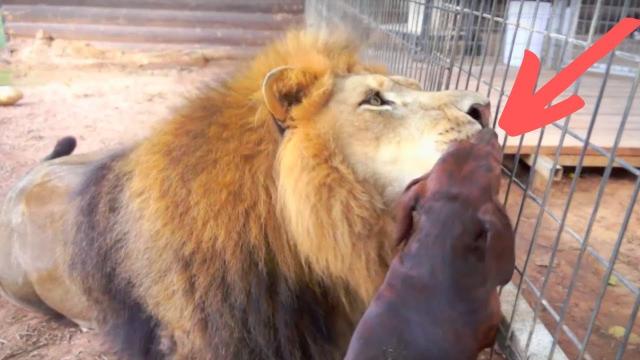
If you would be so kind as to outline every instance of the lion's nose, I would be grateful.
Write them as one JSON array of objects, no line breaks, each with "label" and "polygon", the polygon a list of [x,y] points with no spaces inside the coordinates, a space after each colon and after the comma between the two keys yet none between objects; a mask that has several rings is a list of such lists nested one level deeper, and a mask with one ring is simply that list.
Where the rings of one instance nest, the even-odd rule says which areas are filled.
[{"label": "lion's nose", "polygon": [[491,111],[490,104],[487,100],[487,102],[471,104],[467,110],[466,109],[466,114],[475,120],[484,128],[488,126],[490,121],[491,115]]},{"label": "lion's nose", "polygon": [[451,96],[450,99],[452,105],[460,111],[464,113],[479,123],[483,128],[488,127],[491,119],[490,103],[488,98],[476,92],[463,90],[451,90],[446,92]]}]

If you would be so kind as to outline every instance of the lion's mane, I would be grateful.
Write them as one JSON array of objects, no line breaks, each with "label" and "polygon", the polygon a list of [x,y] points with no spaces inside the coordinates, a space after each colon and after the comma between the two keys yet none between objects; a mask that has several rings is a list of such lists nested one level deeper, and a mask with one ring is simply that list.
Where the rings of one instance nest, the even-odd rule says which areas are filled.
[{"label": "lion's mane", "polygon": [[[99,310],[99,322],[124,351],[133,357],[154,358],[173,352],[178,358],[211,359],[326,359],[342,357],[354,326],[388,267],[390,217],[379,193],[370,185],[355,176],[325,132],[313,123],[314,114],[327,103],[335,75],[369,71],[358,59],[357,49],[348,38],[295,31],[260,53],[248,67],[217,86],[208,87],[181,107],[148,138],[99,162],[77,193],[76,235],[69,243],[69,272]],[[279,85],[284,93],[295,98],[290,132],[281,137],[261,95],[261,83],[271,69],[285,65],[304,70]]]}]

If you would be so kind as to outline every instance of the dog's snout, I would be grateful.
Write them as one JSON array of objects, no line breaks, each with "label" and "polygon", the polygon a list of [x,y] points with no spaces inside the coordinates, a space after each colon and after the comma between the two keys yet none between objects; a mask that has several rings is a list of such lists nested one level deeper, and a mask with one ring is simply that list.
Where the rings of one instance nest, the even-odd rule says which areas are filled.
[{"label": "dog's snout", "polygon": [[484,103],[475,103],[469,106],[468,110],[466,112],[469,116],[475,120],[484,128],[488,126],[490,121],[491,115],[490,102]]}]

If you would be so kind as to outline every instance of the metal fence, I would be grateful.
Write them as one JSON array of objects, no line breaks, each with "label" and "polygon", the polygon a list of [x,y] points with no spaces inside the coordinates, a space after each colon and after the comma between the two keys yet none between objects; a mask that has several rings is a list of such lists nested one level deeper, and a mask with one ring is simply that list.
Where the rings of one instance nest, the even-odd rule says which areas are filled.
[{"label": "metal fence", "polygon": [[[505,153],[503,196],[517,233],[517,270],[511,284],[500,290],[505,320],[501,330],[500,351],[510,358],[530,358],[640,359],[640,325],[636,324],[640,301],[640,214],[634,210],[640,187],[640,133],[640,112],[637,93],[640,76],[640,32],[636,32],[613,52],[591,68],[566,94],[579,94],[587,100],[587,106],[579,112],[532,134],[511,139],[502,133],[501,139]],[[464,89],[480,91],[492,99],[494,129],[526,47],[535,52],[542,58],[541,84],[556,73],[623,17],[640,17],[640,1],[622,0],[491,1],[479,0],[307,0],[305,6],[307,24],[312,27],[330,27],[340,23],[366,35],[368,43],[364,53],[368,59],[388,65],[390,71],[418,79],[427,90]]]}]

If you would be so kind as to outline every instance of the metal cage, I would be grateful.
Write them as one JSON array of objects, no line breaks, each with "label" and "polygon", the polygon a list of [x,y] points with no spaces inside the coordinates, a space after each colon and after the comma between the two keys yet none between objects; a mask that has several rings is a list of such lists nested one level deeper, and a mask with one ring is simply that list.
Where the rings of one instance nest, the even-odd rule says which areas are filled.
[{"label": "metal cage", "polygon": [[574,93],[582,96],[587,104],[582,110],[540,130],[515,138],[507,137],[496,125],[526,47],[538,54],[543,62],[538,84],[543,84],[623,17],[640,17],[640,0],[558,0],[550,1],[464,0],[306,0],[305,9],[308,26],[329,28],[342,24],[366,37],[365,58],[386,64],[391,72],[419,79],[426,90],[467,89],[482,92],[491,99],[494,117],[493,126],[499,132],[505,155],[503,170],[506,179],[501,196],[515,226],[517,238],[517,269],[511,284],[501,289],[504,318],[498,349],[508,358],[539,359],[640,359],[640,325],[636,324],[640,300],[640,215],[634,209],[640,187],[640,127],[640,108],[637,93],[640,76],[640,30],[633,34],[613,52],[596,64],[557,100]]}]

